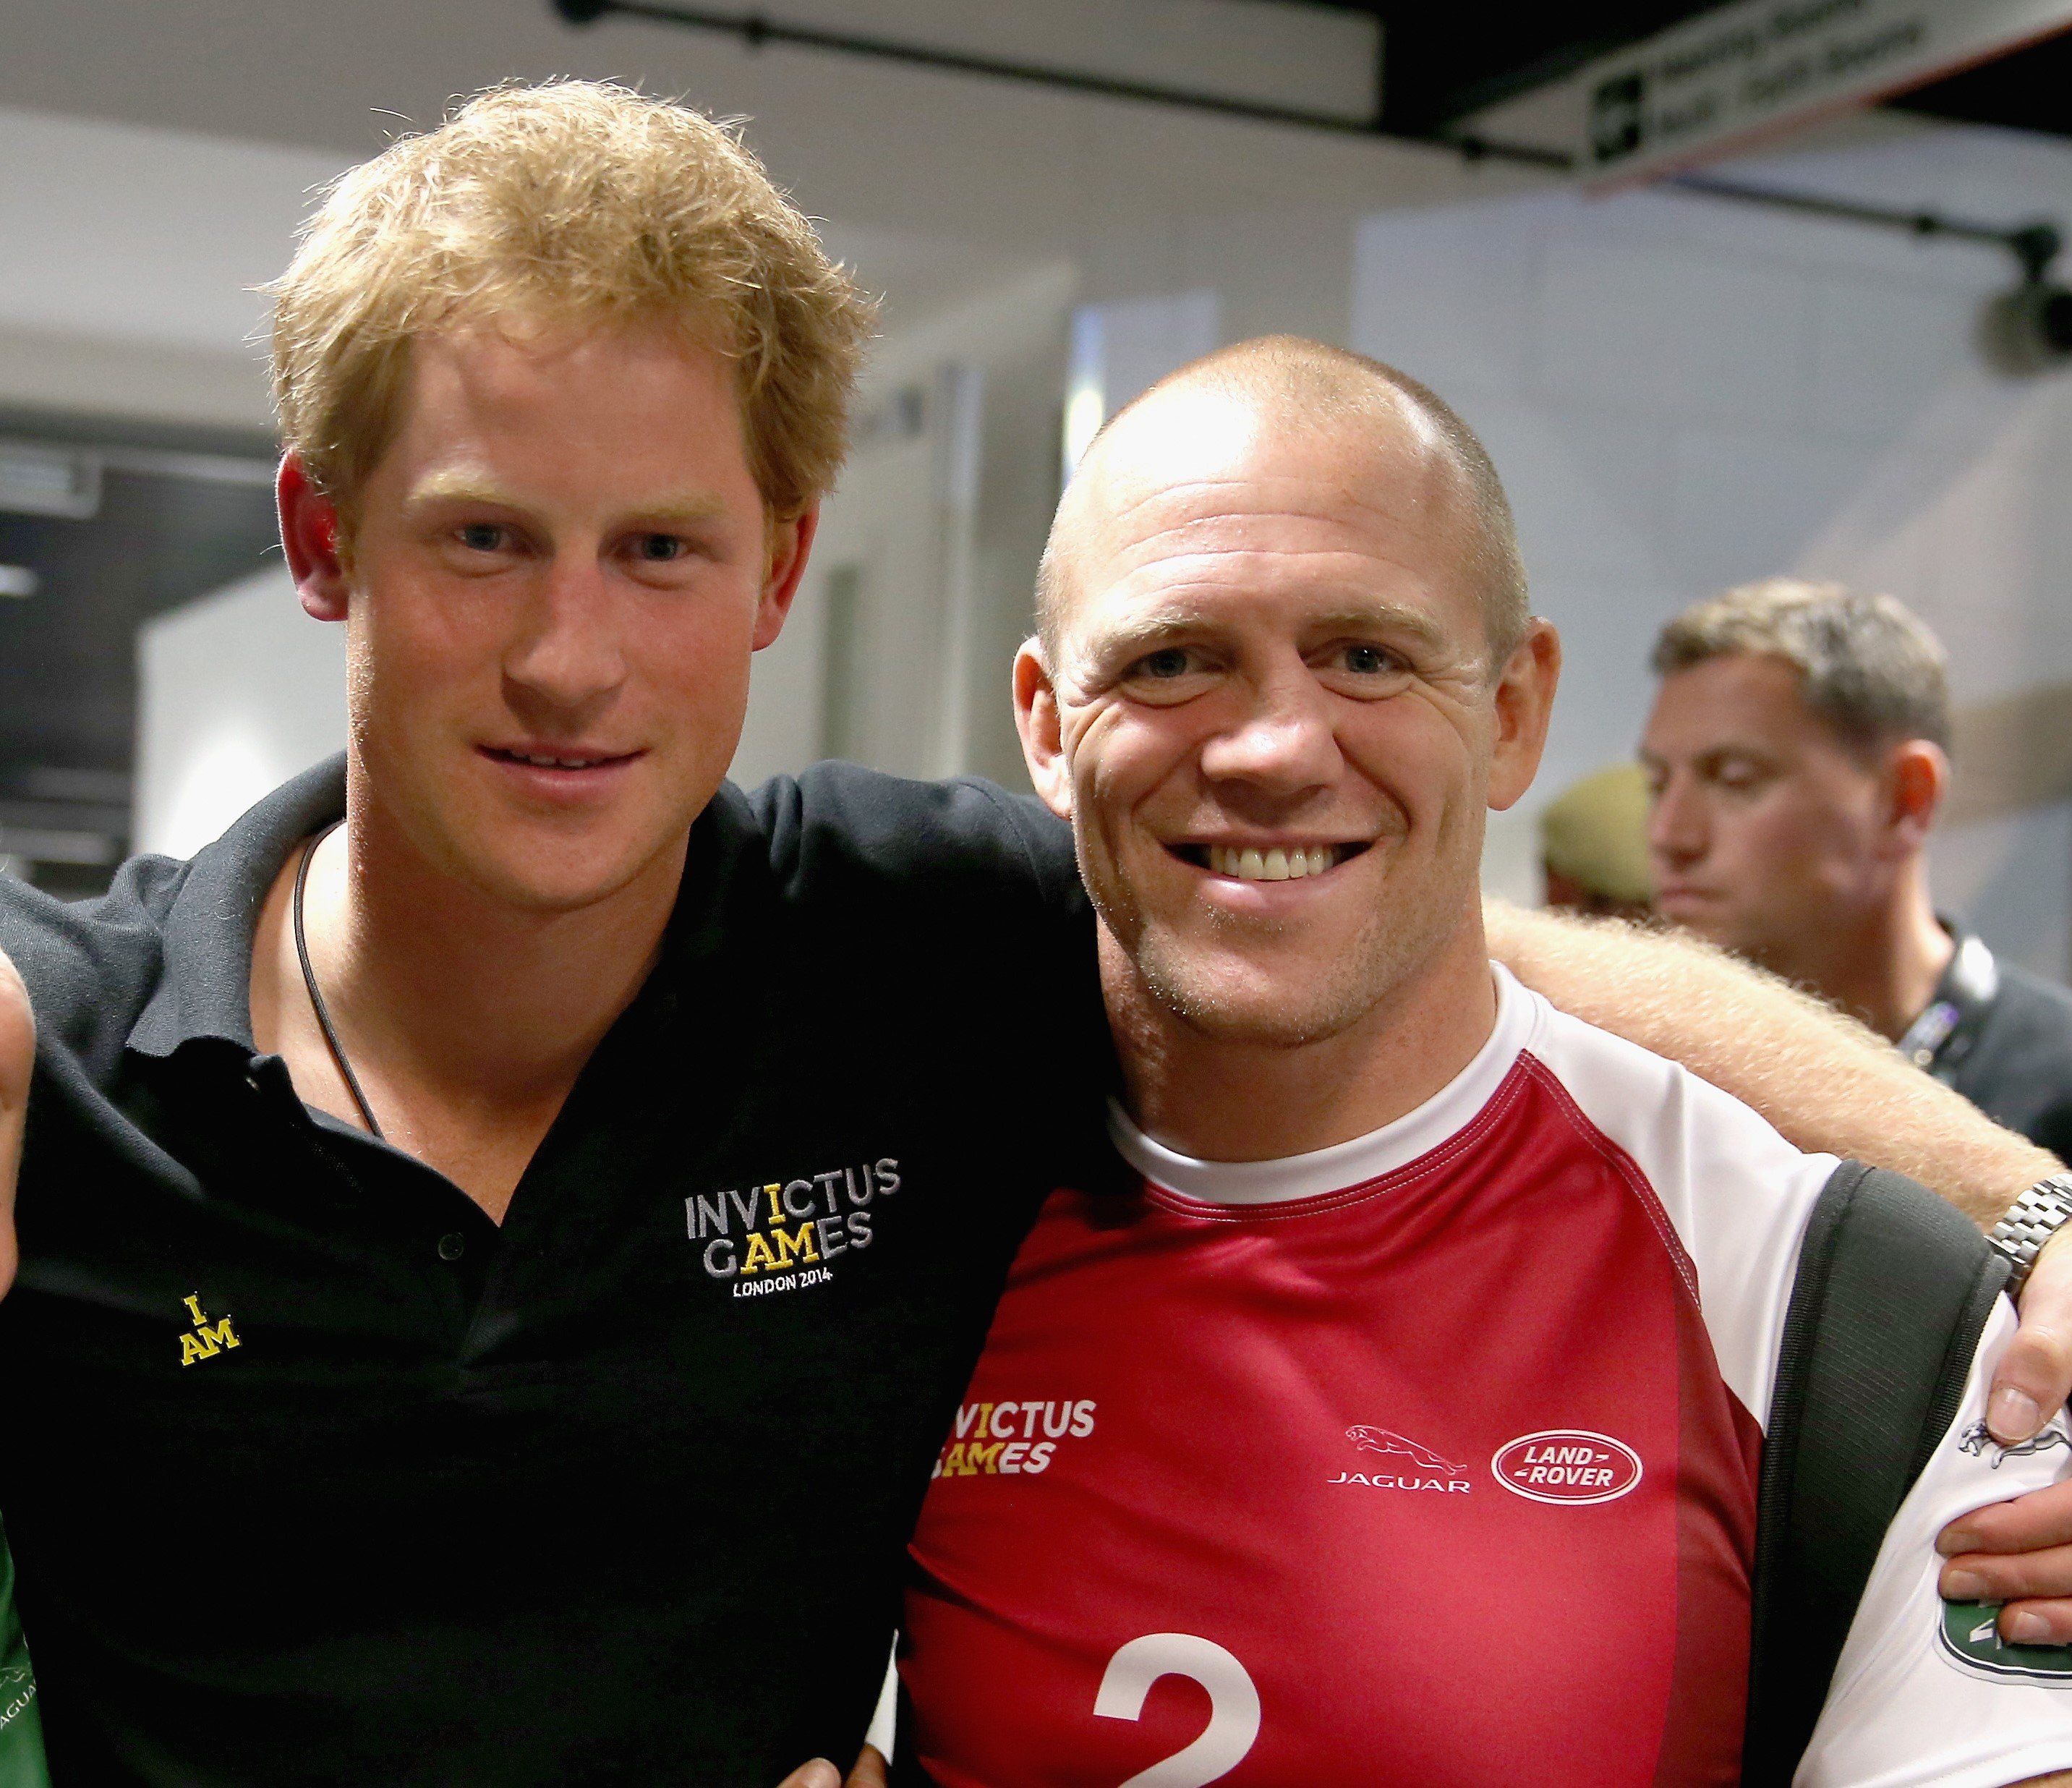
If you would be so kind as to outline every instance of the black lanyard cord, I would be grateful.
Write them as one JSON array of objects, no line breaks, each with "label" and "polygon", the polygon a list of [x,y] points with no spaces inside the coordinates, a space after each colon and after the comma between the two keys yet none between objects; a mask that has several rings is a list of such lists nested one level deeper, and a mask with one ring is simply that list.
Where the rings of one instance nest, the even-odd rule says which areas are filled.
[{"label": "black lanyard cord", "polygon": [[305,986],[314,1014],[331,1054],[370,1133],[380,1141],[386,1138],[342,1047],[316,979],[307,946],[304,917],[305,889],[311,861],[319,846],[337,828],[336,824],[311,838],[302,854],[294,887],[292,908],[294,935]]}]

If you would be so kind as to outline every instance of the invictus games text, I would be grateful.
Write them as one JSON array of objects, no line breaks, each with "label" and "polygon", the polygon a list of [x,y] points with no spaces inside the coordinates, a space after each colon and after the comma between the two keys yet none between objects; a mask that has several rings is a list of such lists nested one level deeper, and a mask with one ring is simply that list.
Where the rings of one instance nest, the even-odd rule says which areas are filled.
[{"label": "invictus games text", "polygon": [[[753,1280],[760,1274],[783,1274],[787,1280],[769,1280],[768,1289],[788,1289],[825,1282],[831,1276],[824,1265],[844,1253],[873,1245],[873,1200],[896,1194],[902,1184],[897,1158],[885,1157],[859,1165],[842,1167],[807,1177],[689,1197],[685,1200],[688,1236],[701,1246],[703,1268],[713,1279]],[[822,1270],[800,1274],[795,1271],[802,1265]]]}]

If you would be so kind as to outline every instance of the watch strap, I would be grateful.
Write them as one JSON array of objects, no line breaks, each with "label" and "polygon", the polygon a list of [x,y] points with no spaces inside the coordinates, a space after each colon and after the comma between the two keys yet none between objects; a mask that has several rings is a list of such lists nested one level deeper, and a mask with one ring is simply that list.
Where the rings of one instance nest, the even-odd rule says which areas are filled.
[{"label": "watch strap", "polygon": [[1992,1231],[1988,1238],[1990,1245],[2009,1260],[2012,1269],[2008,1287],[2010,1295],[2018,1295],[2044,1246],[2072,1216],[2072,1174],[2049,1176],[2027,1189]]}]

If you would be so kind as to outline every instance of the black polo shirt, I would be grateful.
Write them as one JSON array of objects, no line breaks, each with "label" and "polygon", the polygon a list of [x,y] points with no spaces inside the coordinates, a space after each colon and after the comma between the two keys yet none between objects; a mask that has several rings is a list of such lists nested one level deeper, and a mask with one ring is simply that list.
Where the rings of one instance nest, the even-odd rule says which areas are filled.
[{"label": "black polo shirt", "polygon": [[254,1054],[246,1002],[257,910],[290,849],[343,810],[338,764],[288,784],[192,862],[134,861],[103,902],[70,908],[0,881],[0,941],[27,978],[43,1029],[19,1202],[22,1270],[0,1312],[0,1494],[60,1784],[734,1784],[766,1788],[808,1755],[853,1756],[883,1671],[904,1540],[1019,1236],[1098,1115],[1108,1058],[1087,915],[1063,828],[984,784],[921,785],[830,766],[747,795],[727,787],[700,820],[658,968],[590,1060],[496,1227],[453,1184],[416,1161],[301,1104],[280,1059]]},{"label": "black polo shirt", "polygon": [[1928,1005],[1900,1042],[1901,1050],[1979,1106],[1988,1116],[2072,1161],[2072,993],[1999,958],[1962,924],[1943,916],[1955,947]]}]

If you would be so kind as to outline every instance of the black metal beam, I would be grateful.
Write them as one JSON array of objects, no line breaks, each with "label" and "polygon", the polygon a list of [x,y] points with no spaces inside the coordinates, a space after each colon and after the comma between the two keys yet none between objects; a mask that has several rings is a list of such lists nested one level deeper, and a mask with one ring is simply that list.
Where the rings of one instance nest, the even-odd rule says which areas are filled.
[{"label": "black metal beam", "polygon": [[[1389,138],[1379,116],[1380,71],[1376,69],[1376,113],[1366,118],[1245,100],[1191,89],[1092,74],[773,20],[759,13],[738,14],[648,0],[550,0],[554,11],[571,24],[591,24],[611,14],[645,18],[736,37],[753,49],[780,44],[1031,84],[1086,95],[1151,103],[1221,116],[1354,137]],[[1396,139],[1453,149],[1467,160],[1503,159],[1566,170],[1572,159],[1561,152],[1475,139],[1446,143],[1418,136]]]},{"label": "black metal beam", "polygon": [[1810,193],[1749,184],[1702,174],[1686,174],[1671,177],[1663,184],[1700,195],[1901,231],[1922,239],[1944,238],[1992,245],[2013,255],[2030,282],[2041,281],[2062,246],[2062,230],[2055,224],[2041,220],[2021,226],[2000,226],[1929,211],[1912,211]]},{"label": "black metal beam", "polygon": [[[1574,171],[1576,157],[1559,149],[1490,140],[1474,134],[1407,135],[1388,130],[1383,120],[1378,68],[1375,115],[1364,118],[1252,101],[1186,88],[1116,78],[777,21],[759,13],[740,14],[650,0],[549,0],[553,10],[569,23],[587,26],[611,14],[640,18],[735,37],[754,50],[774,43],[997,79],[1097,97],[1133,101],[1346,136],[1393,140],[1450,150],[1470,163],[1496,159],[1564,173]],[[2008,228],[1928,212],[1912,212],[1690,174],[1672,177],[1663,184],[1703,195],[1906,231],[1913,235],[1988,243],[2014,254],[2030,281],[2040,280],[2061,248],[2061,231],[2046,222]]]}]

